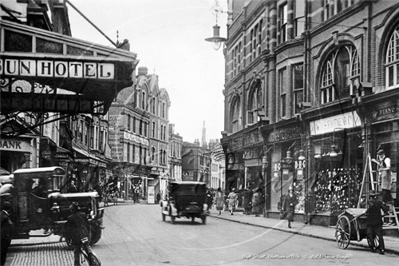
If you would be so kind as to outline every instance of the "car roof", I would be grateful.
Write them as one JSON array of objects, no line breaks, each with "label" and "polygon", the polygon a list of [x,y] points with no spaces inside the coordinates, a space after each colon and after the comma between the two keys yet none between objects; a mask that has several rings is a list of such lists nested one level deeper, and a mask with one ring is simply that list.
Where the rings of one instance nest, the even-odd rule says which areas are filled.
[{"label": "car roof", "polygon": [[24,168],[18,169],[13,172],[13,174],[31,173],[49,172],[55,171],[57,169],[62,169],[63,171],[65,170],[61,167],[57,166],[52,166],[54,167],[50,167],[32,168]]}]

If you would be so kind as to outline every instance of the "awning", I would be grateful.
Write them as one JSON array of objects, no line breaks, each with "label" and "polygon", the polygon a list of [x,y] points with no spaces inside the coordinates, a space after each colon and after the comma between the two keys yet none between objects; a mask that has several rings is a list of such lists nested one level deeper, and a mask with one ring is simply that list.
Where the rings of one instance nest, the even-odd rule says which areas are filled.
[{"label": "awning", "polygon": [[56,152],[55,154],[55,158],[60,159],[71,159],[71,152],[68,150],[64,148],[57,146]]},{"label": "awning", "polygon": [[74,144],[73,146],[73,150],[78,153],[76,157],[84,157],[89,158],[89,156],[90,156],[88,152],[82,149],[77,147]]},{"label": "awning", "polygon": [[74,159],[75,162],[85,163],[89,163],[89,164],[105,168],[107,166],[107,162],[96,156],[92,154],[75,145],[73,145],[73,150],[77,153]]},{"label": "awning", "polygon": [[27,111],[38,112],[43,111],[70,114],[82,113],[105,114],[108,110],[113,100],[121,90],[133,84],[134,70],[138,64],[137,55],[122,49],[112,48],[95,44],[68,36],[0,19],[0,48],[0,74],[5,83],[1,91],[1,99],[2,113],[6,113],[18,111]]}]

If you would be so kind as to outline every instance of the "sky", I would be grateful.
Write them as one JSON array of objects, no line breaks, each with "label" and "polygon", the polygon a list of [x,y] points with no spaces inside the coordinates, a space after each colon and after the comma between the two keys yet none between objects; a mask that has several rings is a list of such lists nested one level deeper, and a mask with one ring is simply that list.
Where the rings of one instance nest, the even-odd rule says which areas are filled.
[{"label": "sky", "polygon": [[[205,121],[206,139],[221,139],[221,133],[224,129],[224,98],[223,93],[225,77],[223,46],[217,51],[213,49],[211,44],[203,39],[213,36],[213,27],[216,23],[216,18],[212,8],[215,4],[215,0],[75,0],[69,0],[73,5],[114,42],[128,39],[130,44],[130,51],[136,53],[139,60],[138,67],[148,67],[148,73],[158,75],[159,81],[159,87],[167,90],[170,98],[171,104],[169,114],[169,123],[175,124],[175,132],[182,136],[184,141],[193,142],[198,138],[201,142],[203,125]],[[112,47],[112,43],[108,40],[68,4],[68,10],[72,37]],[[217,24],[221,27],[220,35],[226,37],[226,31],[227,15],[222,13],[217,18]],[[221,10],[226,10],[227,0],[218,0]]]}]

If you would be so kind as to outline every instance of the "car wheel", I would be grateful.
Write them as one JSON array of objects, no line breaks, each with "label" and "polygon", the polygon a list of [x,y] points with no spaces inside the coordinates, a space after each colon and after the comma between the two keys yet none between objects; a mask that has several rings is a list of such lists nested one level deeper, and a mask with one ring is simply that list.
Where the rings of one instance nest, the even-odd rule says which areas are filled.
[{"label": "car wheel", "polygon": [[90,237],[90,245],[94,245],[95,244],[100,240],[102,235],[102,231],[101,227],[97,226],[91,228]]}]

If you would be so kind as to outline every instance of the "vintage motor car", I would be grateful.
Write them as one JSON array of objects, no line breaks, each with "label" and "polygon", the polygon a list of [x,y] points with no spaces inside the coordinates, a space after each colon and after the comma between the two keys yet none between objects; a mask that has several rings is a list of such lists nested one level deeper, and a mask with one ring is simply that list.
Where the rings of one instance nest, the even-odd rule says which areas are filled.
[{"label": "vintage motor car", "polygon": [[[102,224],[104,211],[104,207],[100,205],[99,194],[95,192],[60,193],[65,184],[67,179],[65,170],[59,166],[51,167],[20,169],[13,172],[14,179],[12,184],[5,184],[0,189],[1,202],[8,201],[12,204],[11,218],[15,226],[13,237],[15,239],[46,236],[52,234],[58,235],[67,239],[65,235],[65,225],[68,217],[71,213],[70,206],[72,202],[78,202],[81,211],[87,214],[88,219],[90,223],[90,243],[95,244],[101,238],[103,226]],[[30,234],[31,231],[36,231],[43,228],[43,234]]]},{"label": "vintage motor car", "polygon": [[175,222],[175,218],[185,217],[189,219],[193,222],[195,221],[195,218],[201,218],[203,224],[205,224],[207,215],[206,192],[207,188],[205,183],[201,182],[184,181],[182,182],[169,182],[168,192],[160,203],[162,210],[162,220],[165,221],[166,216],[171,216],[171,223],[174,224]]}]

